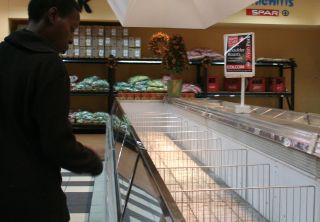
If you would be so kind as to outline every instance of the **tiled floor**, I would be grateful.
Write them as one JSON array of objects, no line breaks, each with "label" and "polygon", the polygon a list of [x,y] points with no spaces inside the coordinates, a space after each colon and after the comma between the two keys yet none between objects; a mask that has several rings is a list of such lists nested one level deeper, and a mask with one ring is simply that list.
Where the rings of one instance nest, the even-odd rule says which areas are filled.
[{"label": "tiled floor", "polygon": [[65,193],[67,197],[67,202],[71,218],[70,222],[89,222],[89,216],[91,205],[92,195],[94,184],[94,178],[88,175],[80,175],[64,170],[61,171],[63,180],[62,184],[62,188]]},{"label": "tiled floor", "polygon": [[[162,209],[161,211],[160,204],[157,199],[144,190],[134,185],[133,185],[125,217],[124,217],[123,221],[128,222],[138,222],[136,221],[145,222],[150,222],[161,221]],[[106,222],[106,203],[105,188],[106,184],[105,173],[103,173],[95,178],[92,196],[91,206],[89,216],[88,222]],[[121,201],[125,201],[125,195],[129,185],[128,181],[122,180],[124,179],[119,179],[119,185],[121,196]],[[82,220],[72,220],[72,222],[82,222],[87,220]],[[116,204],[114,203],[107,203],[110,204]]]},{"label": "tiled floor", "polygon": [[[62,172],[63,176],[63,182],[62,186],[64,191],[66,192],[71,219],[70,222],[105,222],[105,216],[103,213],[105,208],[104,203],[105,200],[104,195],[104,189],[103,185],[104,173],[97,177],[93,177],[85,175],[77,175],[67,171],[63,170]],[[104,134],[77,134],[76,136],[77,140],[91,148],[99,155],[102,160],[104,158],[105,136]]]},{"label": "tiled floor", "polygon": [[[129,199],[126,212],[123,220],[126,222],[137,222],[135,221],[151,222],[162,221],[161,219],[162,211],[160,207],[160,204],[157,199],[144,190],[134,185],[133,184]],[[119,178],[119,185],[121,196],[122,202],[124,202],[126,197],[129,186],[129,183],[123,178]]]}]

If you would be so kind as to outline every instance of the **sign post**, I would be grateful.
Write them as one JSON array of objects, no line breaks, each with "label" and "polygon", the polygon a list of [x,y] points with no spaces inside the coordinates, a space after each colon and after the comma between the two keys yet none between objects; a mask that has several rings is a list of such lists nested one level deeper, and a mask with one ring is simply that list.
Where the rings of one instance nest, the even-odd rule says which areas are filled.
[{"label": "sign post", "polygon": [[244,102],[245,98],[245,77],[253,77],[255,74],[255,56],[254,37],[254,33],[240,33],[238,34],[228,34],[224,35],[224,72],[226,78],[241,78],[241,103],[235,107],[235,113],[250,113],[250,106],[246,106]]}]

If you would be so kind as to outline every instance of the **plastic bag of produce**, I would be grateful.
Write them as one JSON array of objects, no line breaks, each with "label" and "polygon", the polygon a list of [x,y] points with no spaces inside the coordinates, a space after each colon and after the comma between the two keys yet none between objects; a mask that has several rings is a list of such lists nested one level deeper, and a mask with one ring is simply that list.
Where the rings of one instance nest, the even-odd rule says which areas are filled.
[{"label": "plastic bag of produce", "polygon": [[153,87],[163,88],[164,87],[164,83],[160,80],[152,80],[148,82],[148,86]]},{"label": "plastic bag of produce", "polygon": [[135,88],[136,89],[139,91],[146,91],[148,86],[146,85],[136,85]]},{"label": "plastic bag of produce", "polygon": [[145,80],[137,82],[136,82],[133,84],[135,87],[140,86],[147,86],[150,81],[151,80]]},{"label": "plastic bag of produce", "polygon": [[162,76],[162,81],[166,86],[167,84],[167,82],[172,79],[170,75],[166,75]]},{"label": "plastic bag of produce", "polygon": [[105,80],[97,80],[96,82],[95,80],[92,84],[92,88],[99,90],[107,90],[109,87],[109,85],[107,81]]},{"label": "plastic bag of produce", "polygon": [[115,86],[115,90],[118,91],[123,91],[127,92],[132,90],[132,88],[131,87],[121,86]]},{"label": "plastic bag of produce", "polygon": [[92,76],[88,77],[82,80],[81,82],[84,83],[92,84],[94,81],[99,80],[99,77],[95,76]]},{"label": "plastic bag of produce", "polygon": [[84,83],[81,82],[79,83],[74,86],[74,90],[78,91],[82,91],[89,90],[91,87],[91,85]]},{"label": "plastic bag of produce", "polygon": [[130,83],[134,83],[146,80],[149,80],[149,77],[147,76],[142,75],[139,75],[131,77],[128,79],[129,84]]},{"label": "plastic bag of produce", "polygon": [[132,84],[130,84],[126,82],[117,82],[115,86],[120,87],[132,87]]},{"label": "plastic bag of produce", "polygon": [[93,118],[93,113],[87,111],[83,111],[81,112],[77,112],[74,114],[75,118],[75,122],[79,124],[88,124],[92,122]]},{"label": "plastic bag of produce", "polygon": [[189,92],[200,93],[202,92],[201,88],[195,85],[186,83],[184,85],[183,83],[182,92]]}]

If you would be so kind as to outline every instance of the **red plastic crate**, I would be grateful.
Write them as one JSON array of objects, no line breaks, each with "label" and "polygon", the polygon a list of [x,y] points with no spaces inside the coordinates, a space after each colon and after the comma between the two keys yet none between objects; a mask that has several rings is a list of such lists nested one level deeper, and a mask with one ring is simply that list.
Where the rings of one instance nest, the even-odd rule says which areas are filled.
[{"label": "red plastic crate", "polygon": [[207,81],[207,91],[209,92],[213,92],[220,91],[219,77],[217,76],[208,76]]},{"label": "red plastic crate", "polygon": [[251,92],[266,92],[266,78],[262,77],[251,77],[253,78],[248,78],[248,91]]},{"label": "red plastic crate", "polygon": [[270,78],[270,91],[273,92],[284,92],[286,91],[285,82],[285,78],[283,77],[273,77],[275,78]]},{"label": "red plastic crate", "polygon": [[227,91],[240,91],[241,89],[241,78],[225,78],[224,81],[224,90]]}]

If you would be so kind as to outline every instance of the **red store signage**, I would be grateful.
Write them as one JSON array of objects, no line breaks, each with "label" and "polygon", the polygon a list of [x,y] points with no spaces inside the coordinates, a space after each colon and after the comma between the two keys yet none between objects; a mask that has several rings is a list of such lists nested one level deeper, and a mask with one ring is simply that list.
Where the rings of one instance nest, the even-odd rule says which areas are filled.
[{"label": "red store signage", "polygon": [[251,16],[279,16],[280,14],[279,10],[267,9],[246,9],[246,15]]}]

